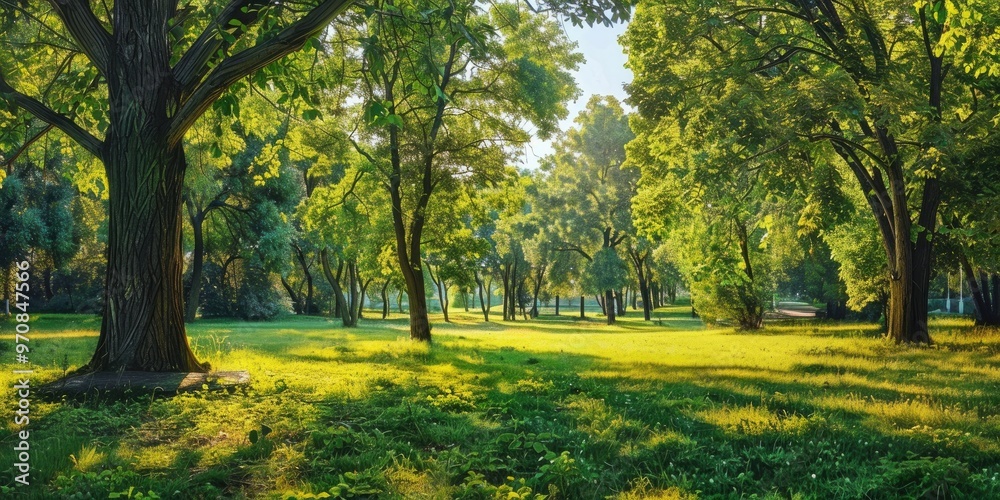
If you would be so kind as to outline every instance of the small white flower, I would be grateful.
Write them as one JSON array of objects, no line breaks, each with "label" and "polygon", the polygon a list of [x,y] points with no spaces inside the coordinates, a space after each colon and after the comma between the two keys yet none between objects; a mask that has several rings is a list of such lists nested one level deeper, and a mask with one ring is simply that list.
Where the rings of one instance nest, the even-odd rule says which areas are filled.
[{"label": "small white flower", "polygon": [[816,479],[816,474],[812,474],[811,477],[812,479]]}]

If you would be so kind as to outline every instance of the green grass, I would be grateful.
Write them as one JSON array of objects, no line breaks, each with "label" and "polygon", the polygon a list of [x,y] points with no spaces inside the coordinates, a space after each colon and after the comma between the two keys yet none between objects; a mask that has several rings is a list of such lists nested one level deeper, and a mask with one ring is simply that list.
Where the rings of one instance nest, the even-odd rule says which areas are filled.
[{"label": "green grass", "polygon": [[[368,320],[350,331],[322,318],[286,318],[269,324],[206,320],[189,328],[195,351],[219,370],[250,370],[252,387],[236,394],[198,392],[167,399],[145,397],[129,401],[31,402],[32,487],[14,487],[10,451],[0,454],[0,496],[100,498],[156,495],[163,498],[306,497],[322,493],[347,498],[565,498],[936,498],[1000,498],[1000,332],[976,330],[963,319],[934,319],[932,348],[897,346],[880,339],[873,324],[784,323],[754,334],[704,329],[683,307],[659,310],[660,321],[644,324],[633,311],[615,327],[603,326],[601,318],[548,317],[528,322],[482,324],[474,314],[451,313],[454,324],[435,323],[433,347],[408,341],[405,319]],[[44,315],[33,322],[31,341],[36,386],[88,361],[100,322],[94,317]],[[13,448],[13,401],[9,388],[1,414],[0,447]],[[10,323],[2,325],[2,357],[12,357]],[[7,388],[15,382],[6,363],[0,377]]]}]

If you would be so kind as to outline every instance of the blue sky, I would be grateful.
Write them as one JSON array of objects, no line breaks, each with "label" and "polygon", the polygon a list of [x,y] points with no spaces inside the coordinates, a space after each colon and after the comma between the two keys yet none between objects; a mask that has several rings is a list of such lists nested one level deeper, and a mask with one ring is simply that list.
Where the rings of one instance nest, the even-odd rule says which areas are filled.
[{"label": "blue sky", "polygon": [[[624,84],[632,81],[632,72],[624,67],[626,57],[616,39],[625,31],[626,24],[617,25],[610,28],[601,26],[578,28],[566,22],[566,31],[569,38],[579,44],[578,50],[586,57],[586,63],[574,74],[582,93],[579,99],[569,105],[570,114],[559,126],[564,131],[571,127],[576,116],[585,106],[592,94],[613,95],[623,101],[627,95],[623,88]],[[550,142],[535,139],[528,145],[524,159],[525,166],[533,169],[537,167],[540,158],[553,152]]]}]

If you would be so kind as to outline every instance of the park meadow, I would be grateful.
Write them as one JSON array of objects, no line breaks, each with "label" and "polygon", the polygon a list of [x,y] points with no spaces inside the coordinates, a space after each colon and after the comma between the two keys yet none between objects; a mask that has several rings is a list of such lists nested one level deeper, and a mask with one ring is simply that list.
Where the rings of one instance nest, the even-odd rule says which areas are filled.
[{"label": "park meadow", "polygon": [[489,500],[790,499],[1000,499],[1000,16],[998,0],[0,0],[0,384],[0,499],[480,499]]},{"label": "park meadow", "polygon": [[[933,318],[934,347],[900,346],[880,336],[878,324],[803,321],[773,324],[754,334],[703,327],[686,306],[659,309],[650,324],[631,314],[609,328],[601,320],[547,315],[530,321],[487,323],[472,315],[453,310],[452,323],[435,325],[433,346],[409,341],[404,316],[362,321],[358,329],[345,329],[325,318],[289,318],[268,324],[205,319],[189,329],[194,351],[218,370],[249,370],[252,383],[233,392],[200,390],[173,397],[91,395],[85,400],[32,402],[33,498],[777,498],[993,498],[1000,494],[1000,426],[994,414],[1000,404],[999,333],[972,328],[970,320],[951,317]],[[53,381],[86,362],[97,336],[98,317],[44,314],[33,325],[38,382]],[[2,470],[10,482],[10,454],[3,454]],[[5,363],[4,385],[14,384]],[[12,419],[12,407],[5,406],[2,419]]]}]

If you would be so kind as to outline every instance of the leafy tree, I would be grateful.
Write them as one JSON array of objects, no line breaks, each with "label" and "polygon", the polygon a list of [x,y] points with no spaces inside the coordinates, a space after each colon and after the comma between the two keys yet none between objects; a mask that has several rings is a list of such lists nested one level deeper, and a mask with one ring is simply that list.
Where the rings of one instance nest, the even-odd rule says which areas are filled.
[{"label": "leafy tree", "polygon": [[[625,38],[636,79],[631,86],[632,102],[644,117],[656,120],[692,93],[709,96],[733,87],[746,88],[766,111],[767,122],[774,125],[766,135],[746,136],[747,141],[764,142],[757,152],[812,151],[814,145],[827,145],[863,190],[879,232],[888,265],[889,289],[888,334],[897,341],[927,342],[927,295],[934,235],[942,195],[941,180],[962,168],[955,160],[955,146],[970,129],[966,121],[989,120],[989,113],[974,113],[972,103],[981,91],[976,82],[950,69],[962,58],[941,43],[949,30],[947,2],[923,1],[865,0],[846,4],[825,0],[752,1],[735,4],[726,0],[695,2],[682,0],[642,4]],[[674,36],[656,36],[665,30]],[[974,29],[967,35],[979,39]]]},{"label": "leafy tree", "polygon": [[366,12],[362,43],[364,61],[361,87],[366,104],[365,117],[354,143],[358,151],[376,167],[390,196],[397,254],[409,297],[411,338],[430,341],[430,326],[427,318],[422,241],[433,209],[432,200],[448,192],[456,193],[463,183],[497,181],[507,174],[506,164],[510,157],[509,145],[526,142],[529,137],[516,120],[531,121],[543,136],[553,130],[557,119],[566,113],[562,103],[575,89],[569,72],[580,60],[557,26],[549,18],[520,11],[515,5],[499,5],[484,13],[472,3],[428,2],[402,5],[387,3]]},{"label": "leafy tree", "polygon": [[[630,203],[638,176],[636,171],[622,168],[625,158],[625,146],[633,136],[623,109],[617,100],[610,96],[592,96],[585,109],[576,118],[577,127],[568,131],[564,139],[556,144],[556,156],[548,165],[549,172],[543,190],[553,217],[552,225],[558,251],[575,252],[592,264],[596,252],[605,249],[615,249],[633,233]],[[609,325],[615,322],[615,288],[600,290]],[[589,283],[624,283],[624,280],[610,280],[603,276],[598,281],[592,281],[595,277],[583,278]],[[597,266],[603,271],[612,271],[615,267]]]},{"label": "leafy tree", "polygon": [[[226,92],[249,76],[266,85],[269,75],[282,72],[280,60],[322,34],[331,21],[353,4],[352,0],[318,0],[303,2],[232,0],[223,4],[162,2],[103,2],[95,8],[86,0],[51,0],[46,7],[38,3],[6,2],[0,7],[1,43],[10,56],[0,63],[0,92],[8,114],[16,107],[46,123],[43,134],[55,127],[103,163],[109,187],[108,257],[105,312],[96,351],[87,370],[205,371],[207,367],[197,361],[188,346],[184,328],[181,223],[182,194],[186,168],[183,140],[187,132],[209,108],[232,113],[238,101]],[[544,4],[579,21],[608,21],[625,17],[628,6],[607,0]],[[42,46],[42,57],[32,58]]]}]

